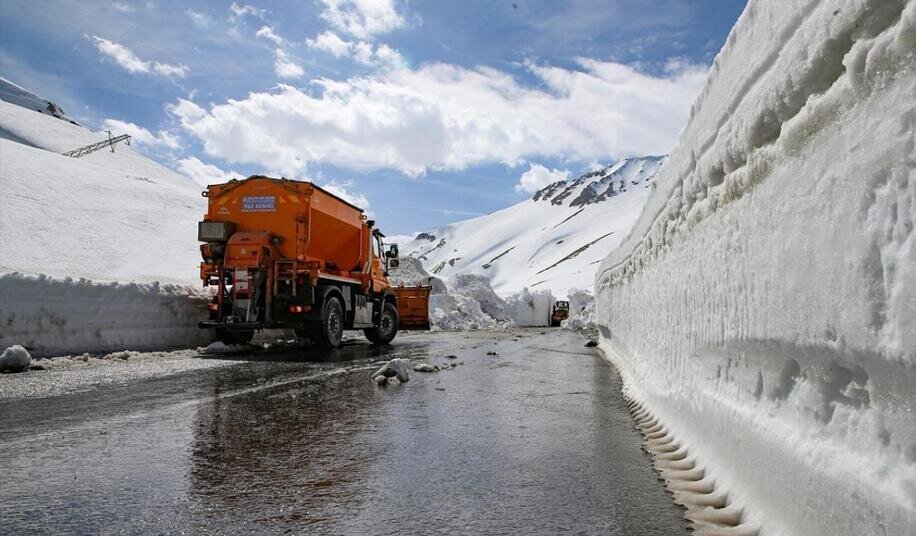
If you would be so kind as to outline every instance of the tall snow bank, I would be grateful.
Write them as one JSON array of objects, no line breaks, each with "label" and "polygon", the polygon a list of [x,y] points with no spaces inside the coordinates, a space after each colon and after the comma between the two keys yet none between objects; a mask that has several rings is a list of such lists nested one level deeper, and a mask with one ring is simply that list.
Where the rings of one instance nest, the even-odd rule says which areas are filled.
[{"label": "tall snow bank", "polygon": [[488,279],[479,275],[463,274],[450,279],[447,283],[436,277],[430,277],[419,260],[411,256],[406,256],[400,259],[400,266],[390,272],[389,279],[393,285],[431,285],[431,292],[429,310],[431,324],[434,329],[451,331],[472,330],[494,327],[507,319],[505,304],[502,299],[498,297],[490,286]]},{"label": "tall snow bank", "polygon": [[531,291],[527,288],[523,288],[522,291],[509,297],[506,302],[506,308],[512,321],[519,326],[550,326],[550,320],[556,300],[551,291],[547,290]]},{"label": "tall snow bank", "polygon": [[430,319],[434,329],[454,331],[493,328],[506,321],[505,302],[495,294],[486,277],[475,275],[455,277],[446,282],[446,292],[433,293],[430,298]]},{"label": "tall snow bank", "polygon": [[569,315],[567,319],[562,321],[561,326],[568,329],[595,329],[595,300],[593,295],[585,289],[571,289],[568,291],[569,311]]},{"label": "tall snow bank", "polygon": [[430,276],[419,260],[411,256],[404,256],[399,259],[400,263],[397,268],[390,270],[389,275],[389,280],[392,285],[416,286],[421,285],[430,285],[432,294],[439,294],[447,292],[444,282],[439,278]]},{"label": "tall snow bank", "polygon": [[98,283],[85,280],[55,279],[44,276],[29,276],[14,273],[0,275],[0,347],[20,344],[39,357],[69,353],[111,351],[127,349],[140,350],[204,346],[211,340],[208,331],[199,329],[197,324],[206,317],[208,297],[194,294],[189,288],[153,283]]},{"label": "tall snow bank", "polygon": [[707,476],[745,508],[742,520],[765,535],[909,534],[916,525],[916,257],[916,1],[885,0],[751,1],[716,60],[677,147],[656,180],[657,189],[627,240],[602,263],[595,280],[602,347],[620,370],[630,393],[643,402],[707,470]]},{"label": "tall snow bank", "polygon": [[444,293],[430,296],[430,321],[434,330],[461,331],[495,327],[498,322],[483,311],[479,302],[468,296],[458,294]]},{"label": "tall snow bank", "polygon": [[496,321],[501,322],[507,320],[506,303],[494,291],[490,285],[489,279],[484,276],[476,274],[459,274],[449,279],[446,284],[449,292],[455,295],[463,296],[473,300],[480,304],[481,310]]}]

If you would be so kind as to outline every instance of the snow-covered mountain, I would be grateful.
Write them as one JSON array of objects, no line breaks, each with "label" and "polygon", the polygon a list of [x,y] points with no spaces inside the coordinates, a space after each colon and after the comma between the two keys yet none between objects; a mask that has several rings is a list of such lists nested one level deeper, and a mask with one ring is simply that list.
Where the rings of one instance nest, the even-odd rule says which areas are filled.
[{"label": "snow-covered mountain", "polygon": [[195,226],[207,207],[199,186],[190,180],[120,143],[114,153],[106,149],[75,159],[61,153],[108,138],[74,123],[52,102],[4,80],[0,82],[0,292],[0,348],[16,344],[25,346],[35,356],[74,352],[185,347],[209,343],[207,332],[196,327],[205,314],[205,296],[197,297],[199,253]]},{"label": "snow-covered mountain", "polygon": [[593,289],[596,269],[604,256],[622,241],[639,215],[653,184],[653,178],[667,160],[662,156],[649,156],[623,160],[611,166],[585,174],[573,181],[561,181],[548,185],[523,202],[491,214],[439,227],[418,235],[412,240],[401,245],[401,251],[419,259],[430,274],[445,278],[464,273],[474,273],[486,276],[498,294],[508,296],[526,287],[533,290],[549,289],[558,297],[566,296],[570,288]]},{"label": "snow-covered mountain", "polygon": [[197,222],[207,208],[198,186],[187,178],[153,161],[124,144],[119,144],[114,153],[106,149],[75,159],[60,154],[108,137],[75,124],[54,103],[4,80],[0,84],[0,152],[2,159],[0,176],[0,271],[42,274],[58,277],[83,277],[95,280],[196,282],[199,254],[196,233]]}]

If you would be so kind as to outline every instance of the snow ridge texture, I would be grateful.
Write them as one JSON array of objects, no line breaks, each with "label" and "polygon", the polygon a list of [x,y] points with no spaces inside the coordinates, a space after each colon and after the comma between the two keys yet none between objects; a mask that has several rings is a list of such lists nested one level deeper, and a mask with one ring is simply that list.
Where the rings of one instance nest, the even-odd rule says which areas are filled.
[{"label": "snow ridge texture", "polygon": [[741,507],[740,526],[757,527],[762,535],[910,534],[916,522],[916,264],[916,0],[799,0],[776,2],[751,0],[717,57],[675,149],[656,179],[656,188],[630,234],[602,263],[596,275],[596,315],[604,351],[621,372],[629,395],[654,415],[729,496],[729,504]]}]

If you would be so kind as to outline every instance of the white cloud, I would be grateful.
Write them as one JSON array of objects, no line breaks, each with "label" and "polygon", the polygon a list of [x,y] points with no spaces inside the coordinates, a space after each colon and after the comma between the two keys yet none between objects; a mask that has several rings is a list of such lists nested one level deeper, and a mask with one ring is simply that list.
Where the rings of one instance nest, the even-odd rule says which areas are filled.
[{"label": "white cloud", "polygon": [[282,37],[275,33],[270,26],[264,25],[256,32],[255,36],[265,38],[273,42],[277,47],[275,50],[275,60],[274,65],[276,74],[281,78],[290,79],[301,78],[305,73],[304,69],[297,63],[293,60],[283,47],[285,41]]},{"label": "white cloud", "polygon": [[135,11],[135,8],[131,5],[116,1],[111,4],[113,8],[117,10],[122,12],[129,13]]},{"label": "white cloud", "polygon": [[571,173],[567,170],[550,169],[539,164],[532,163],[527,171],[521,175],[518,183],[515,187],[515,191],[532,193],[550,184],[560,181],[567,181]]},{"label": "white cloud", "polygon": [[402,67],[406,65],[400,53],[386,44],[381,44],[376,47],[374,53],[375,65],[384,66],[390,68],[395,68]]},{"label": "white cloud", "polygon": [[368,65],[372,65],[373,49],[371,44],[365,41],[361,41],[354,44],[353,49],[353,58],[359,62]]},{"label": "white cloud", "polygon": [[[165,106],[168,112],[180,118],[184,121],[192,122],[204,118],[207,114],[206,110],[205,110],[190,100],[180,99],[179,97],[177,104],[172,104]],[[190,94],[188,98],[193,98]]]},{"label": "white cloud", "polygon": [[353,183],[350,181],[331,181],[320,185],[320,187],[369,213],[369,200],[362,194],[352,191]]},{"label": "white cloud", "polygon": [[234,178],[245,178],[240,174],[234,171],[227,172],[216,166],[211,164],[207,164],[195,157],[191,156],[180,160],[176,164],[179,172],[203,186],[225,183]]},{"label": "white cloud", "polygon": [[336,34],[330,31],[326,31],[312,39],[306,39],[306,45],[311,48],[327,52],[337,57],[349,56],[352,45],[352,43],[341,38]]},{"label": "white cloud", "polygon": [[184,78],[189,71],[189,67],[182,65],[175,65],[165,64],[157,62],[152,62],[152,71],[163,76],[170,77]]},{"label": "white cloud", "polygon": [[210,26],[213,21],[207,14],[194,11],[195,10],[188,9],[186,12],[187,15],[195,25],[202,27],[206,27]]},{"label": "white cloud", "polygon": [[385,44],[381,44],[374,47],[369,43],[364,41],[356,42],[353,48],[353,58],[360,63],[366,65],[392,69],[406,66],[399,52]]},{"label": "white cloud", "polygon": [[276,34],[270,26],[264,25],[254,34],[258,37],[263,37],[268,39],[274,42],[278,46],[283,44],[283,38]]},{"label": "white cloud", "polygon": [[229,9],[233,13],[234,17],[239,18],[246,16],[252,16],[264,20],[266,17],[266,10],[260,9],[250,5],[241,5],[233,1]]},{"label": "white cloud", "polygon": [[245,98],[211,106],[209,110],[180,101],[173,109],[185,129],[202,141],[207,153],[234,162],[248,162],[294,174],[316,161],[356,170],[392,168],[416,177],[431,169],[457,169],[488,162],[513,163],[530,156],[552,155],[581,160],[617,158],[630,155],[657,154],[669,151],[705,76],[705,66],[687,65],[661,76],[648,75],[626,65],[580,58],[578,70],[532,64],[527,67],[540,83],[535,87],[524,85],[505,72],[486,67],[471,69],[445,64],[427,64],[417,69],[401,67],[340,81],[321,79],[312,81],[318,89],[308,92],[284,84],[270,92],[252,92]]},{"label": "white cloud", "polygon": [[320,15],[336,29],[362,39],[371,39],[373,36],[389,32],[405,25],[405,20],[396,10],[394,0],[320,0],[326,7]]},{"label": "white cloud", "polygon": [[129,72],[134,73],[147,73],[158,74],[167,77],[183,78],[188,74],[189,70],[187,66],[181,65],[174,65],[152,61],[142,60],[133,51],[121,44],[96,36],[87,36],[94,42],[97,49],[103,54],[113,59],[116,63]]},{"label": "white cloud", "polygon": [[315,38],[306,40],[306,45],[314,49],[327,52],[336,57],[349,57],[364,65],[391,69],[401,67],[405,65],[403,58],[398,51],[385,44],[374,45],[366,41],[359,41],[353,42],[344,40],[332,32],[326,31]]},{"label": "white cloud", "polygon": [[281,48],[276,49],[275,70],[276,74],[281,78],[289,78],[287,79],[301,78],[305,73],[302,67],[290,59],[286,52]]},{"label": "white cloud", "polygon": [[133,123],[114,119],[106,119],[103,124],[104,129],[111,131],[113,135],[125,134],[129,134],[133,141],[143,145],[152,146],[157,146],[166,148],[176,150],[181,148],[181,143],[179,139],[176,135],[164,130],[161,130],[155,134],[144,128]]}]

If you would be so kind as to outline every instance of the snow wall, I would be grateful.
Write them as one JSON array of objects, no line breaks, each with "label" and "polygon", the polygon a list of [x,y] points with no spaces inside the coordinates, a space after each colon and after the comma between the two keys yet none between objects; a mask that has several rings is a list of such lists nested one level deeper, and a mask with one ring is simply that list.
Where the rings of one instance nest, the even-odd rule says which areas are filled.
[{"label": "snow wall", "polygon": [[506,307],[505,302],[495,294],[486,277],[474,274],[462,274],[451,279],[446,283],[439,278],[429,276],[419,260],[411,256],[405,256],[400,259],[399,267],[390,271],[389,279],[393,285],[430,285],[431,291],[429,306],[430,322],[433,330],[458,331],[492,328],[507,320]]},{"label": "snow wall", "polygon": [[916,0],[819,0],[774,2],[751,0],[715,61],[669,162],[657,177],[656,188],[630,236],[604,260],[596,276],[597,313],[603,351],[622,373],[628,392],[656,415],[706,470],[706,479],[729,493],[729,502],[743,509],[742,524],[765,535],[912,534],[916,523],[916,246],[913,232],[916,208]]},{"label": "snow wall", "polygon": [[595,330],[595,302],[594,297],[588,290],[584,289],[571,288],[567,291],[569,304],[569,317],[561,322],[561,326],[567,329],[584,329]]},{"label": "snow wall", "polygon": [[42,357],[83,352],[100,352],[120,350],[157,350],[205,345],[212,340],[212,333],[196,327],[206,316],[208,298],[186,287],[153,283],[99,283],[86,280],[60,279],[9,273],[0,275],[0,349],[17,344],[24,346],[36,357]]},{"label": "snow wall", "polygon": [[517,326],[549,326],[551,317],[556,299],[550,290],[529,291],[527,287],[506,299],[506,308],[511,319]]}]

